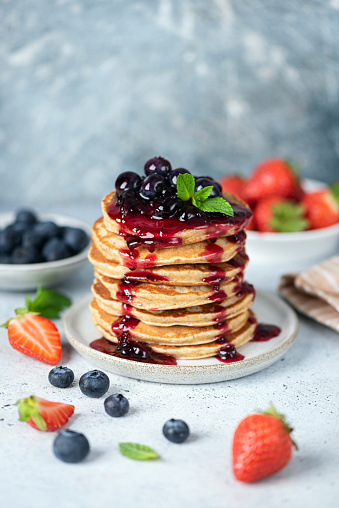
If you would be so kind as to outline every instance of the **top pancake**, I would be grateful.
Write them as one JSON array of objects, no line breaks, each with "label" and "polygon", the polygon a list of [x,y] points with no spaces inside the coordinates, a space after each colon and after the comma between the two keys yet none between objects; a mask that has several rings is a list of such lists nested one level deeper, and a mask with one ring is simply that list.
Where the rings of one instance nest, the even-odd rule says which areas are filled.
[{"label": "top pancake", "polygon": [[[125,238],[130,237],[136,238],[140,245],[150,245],[148,241],[154,242],[153,247],[161,248],[172,247],[175,245],[183,245],[192,244],[213,238],[234,235],[246,228],[252,218],[252,214],[248,205],[232,194],[224,193],[223,195],[231,204],[234,210],[234,217],[218,213],[214,213],[206,214],[207,220],[197,227],[196,223],[190,219],[185,222],[180,222],[180,231],[176,228],[173,219],[146,220],[144,215],[135,213],[125,221],[117,218],[120,222],[111,217],[108,212],[110,205],[116,203],[115,190],[104,197],[102,201],[102,207],[103,219],[107,230],[120,235]],[[152,224],[152,233],[151,235],[147,225]],[[116,206],[114,211],[118,211],[118,206]]]}]

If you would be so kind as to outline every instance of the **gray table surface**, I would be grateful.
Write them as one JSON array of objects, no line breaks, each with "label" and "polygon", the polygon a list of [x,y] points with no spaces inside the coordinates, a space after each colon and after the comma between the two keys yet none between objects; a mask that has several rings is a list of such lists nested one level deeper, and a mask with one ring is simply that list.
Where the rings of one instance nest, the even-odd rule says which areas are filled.
[{"label": "gray table surface", "polygon": [[[296,507],[303,503],[310,508],[338,506],[339,486],[337,479],[339,460],[338,390],[339,382],[339,334],[301,316],[298,338],[283,358],[268,369],[241,379],[213,384],[190,386],[154,384],[121,377],[108,373],[112,384],[108,393],[121,392],[129,398],[131,409],[126,417],[119,419],[110,418],[104,411],[102,399],[90,399],[82,395],[78,387],[78,381],[81,375],[93,367],[70,347],[62,331],[62,321],[56,323],[61,331],[64,352],[61,364],[69,366],[76,373],[73,387],[63,390],[52,387],[46,378],[51,367],[15,352],[8,343],[5,329],[0,330],[1,377],[0,450],[0,493],[1,505],[22,508],[35,507],[90,508],[106,506],[125,507],[205,507],[243,506],[247,508],[263,506],[264,499],[272,508],[285,506]],[[266,408],[272,400],[294,427],[294,437],[300,447],[284,470],[260,483],[249,485],[236,482],[232,474],[230,455],[233,432],[238,422],[249,413]],[[33,394],[49,399],[74,404],[76,411],[70,422],[69,428],[85,433],[91,444],[91,453],[83,463],[70,465],[58,461],[50,449],[56,433],[41,433],[18,421],[17,407],[13,406],[17,399]],[[153,462],[137,462],[121,456],[118,450],[118,442],[136,442],[152,446],[162,458]],[[88,262],[77,275],[58,288],[76,301],[89,291],[92,278],[92,269]],[[181,445],[172,444],[163,437],[161,429],[165,421],[172,417],[184,419],[190,425],[191,435],[187,442]],[[276,291],[279,275],[285,268],[259,268],[249,265],[247,279],[261,289]],[[0,292],[0,321],[4,321],[13,314],[13,309],[23,304],[24,293]],[[99,206],[78,205],[54,210],[83,218],[90,223],[101,214]]]}]

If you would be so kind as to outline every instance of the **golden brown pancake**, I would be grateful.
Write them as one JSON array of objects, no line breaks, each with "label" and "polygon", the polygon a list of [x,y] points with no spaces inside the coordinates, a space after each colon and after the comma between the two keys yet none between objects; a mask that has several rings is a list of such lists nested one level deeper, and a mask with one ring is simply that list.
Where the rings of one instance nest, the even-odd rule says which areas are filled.
[{"label": "golden brown pancake", "polygon": [[244,251],[239,252],[233,259],[227,262],[214,264],[210,263],[188,264],[158,266],[142,270],[132,270],[127,267],[112,260],[107,259],[101,251],[92,243],[88,257],[90,262],[94,265],[95,269],[105,276],[117,279],[123,279],[126,275],[128,279],[144,282],[148,281],[154,284],[179,285],[202,285],[209,284],[216,281],[222,282],[224,280],[230,280],[240,273],[246,268],[248,261],[248,257]]},{"label": "golden brown pancake", "polygon": [[226,298],[235,296],[240,290],[242,285],[243,275],[240,274],[230,281],[224,283],[217,287],[208,285],[196,286],[169,286],[162,284],[157,285],[148,283],[143,283],[129,284],[123,287],[118,279],[109,278],[95,271],[95,276],[106,288],[113,299],[117,299],[138,308],[148,310],[160,310],[181,308],[207,304],[213,301],[220,301]]},{"label": "golden brown pancake", "polygon": [[[214,242],[207,240],[187,245],[180,245],[169,248],[155,248],[153,252],[150,252],[147,247],[142,246],[138,247],[132,251],[129,250],[125,241],[122,237],[117,234],[106,229],[102,217],[94,223],[92,230],[92,240],[96,248],[100,250],[104,257],[119,264],[127,266],[131,268],[144,268],[156,266],[186,264],[227,262],[243,249],[246,237],[244,234],[240,239],[237,244],[227,239],[227,237],[220,237]],[[215,249],[219,250],[216,256]]]},{"label": "golden brown pancake", "polygon": [[234,317],[248,310],[253,303],[254,299],[254,294],[246,294],[242,296],[236,296],[228,298],[219,303],[212,303],[180,309],[176,309],[149,311],[129,306],[118,300],[112,299],[108,290],[96,279],[91,289],[96,302],[101,309],[114,316],[116,320],[118,316],[125,315],[129,315],[138,319],[147,324],[162,327],[177,325],[186,326],[207,326],[214,325],[218,322]]}]

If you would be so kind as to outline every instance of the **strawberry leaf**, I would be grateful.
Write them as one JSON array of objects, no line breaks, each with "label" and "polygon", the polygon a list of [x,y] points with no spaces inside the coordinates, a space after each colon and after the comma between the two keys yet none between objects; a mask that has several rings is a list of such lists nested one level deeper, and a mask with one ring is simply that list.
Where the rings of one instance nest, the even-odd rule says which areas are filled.
[{"label": "strawberry leaf", "polygon": [[309,222],[304,215],[304,210],[302,206],[297,204],[288,202],[284,202],[273,207],[273,216],[270,222],[270,225],[275,231],[287,233],[290,232],[298,232],[306,230],[309,226]]},{"label": "strawberry leaf", "polygon": [[209,212],[216,212],[225,214],[230,216],[234,216],[234,213],[232,208],[229,202],[224,199],[220,197],[215,197],[217,198],[210,198],[203,202],[199,207],[202,211]]},{"label": "strawberry leaf", "polygon": [[195,180],[193,176],[187,173],[184,174],[179,174],[177,180],[176,185],[177,183],[177,196],[183,201],[187,201],[194,195]]},{"label": "strawberry leaf", "polygon": [[339,207],[339,181],[331,184],[330,189],[331,194],[333,198],[336,202],[338,207]]},{"label": "strawberry leaf", "polygon": [[38,406],[34,396],[23,399],[19,399],[16,403],[19,407],[19,417],[20,415],[19,421],[25,422],[31,419],[41,431],[46,431],[47,427],[45,420],[41,416],[38,411]]},{"label": "strawberry leaf", "polygon": [[154,450],[147,446],[134,443],[119,443],[119,449],[121,454],[131,459],[136,460],[152,460],[160,458],[158,454]]}]

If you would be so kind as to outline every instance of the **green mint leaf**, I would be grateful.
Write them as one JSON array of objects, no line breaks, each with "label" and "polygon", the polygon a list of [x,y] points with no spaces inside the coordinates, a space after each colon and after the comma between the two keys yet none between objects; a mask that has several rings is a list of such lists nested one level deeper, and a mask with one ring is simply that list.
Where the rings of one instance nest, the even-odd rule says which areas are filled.
[{"label": "green mint leaf", "polygon": [[119,443],[120,453],[125,456],[131,459],[136,460],[151,460],[158,459],[159,455],[153,450],[147,446],[134,443]]},{"label": "green mint leaf", "polygon": [[206,201],[209,197],[213,189],[213,186],[208,186],[201,189],[194,194],[192,198],[192,204],[197,207],[199,208],[202,203]]},{"label": "green mint leaf", "polygon": [[187,173],[184,174],[179,174],[177,180],[176,184],[177,186],[177,196],[183,201],[187,201],[194,195],[195,180],[193,176]]},{"label": "green mint leaf", "polygon": [[32,302],[30,298],[26,298],[27,311],[31,312],[35,312],[44,317],[51,319],[56,319],[60,318],[60,312],[71,305],[71,300],[65,296],[53,290],[49,289],[38,288],[36,296]]},{"label": "green mint leaf", "polygon": [[207,212],[216,212],[225,214],[230,216],[234,216],[234,213],[232,208],[229,202],[224,199],[220,197],[215,197],[217,198],[210,198],[203,202],[199,207],[200,210]]}]

